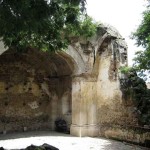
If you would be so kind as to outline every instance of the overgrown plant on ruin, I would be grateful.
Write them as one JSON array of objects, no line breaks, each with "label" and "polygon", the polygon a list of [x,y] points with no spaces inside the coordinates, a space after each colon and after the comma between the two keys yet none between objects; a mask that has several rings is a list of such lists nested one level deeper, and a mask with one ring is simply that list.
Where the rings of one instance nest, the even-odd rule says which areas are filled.
[{"label": "overgrown plant on ruin", "polygon": [[136,71],[140,72],[140,76],[145,77],[148,79],[150,79],[150,75],[149,77],[150,71],[150,35],[149,37],[150,29],[150,25],[149,27],[150,21],[150,1],[148,0],[147,1],[147,5],[144,12],[143,13],[143,17],[141,23],[138,27],[135,32],[132,33],[132,38],[136,40],[136,45],[139,46],[143,47],[143,50],[139,51],[136,52],[136,55],[134,59],[134,69],[136,69]]},{"label": "overgrown plant on ruin", "polygon": [[85,7],[85,0],[78,0],[74,1],[70,0],[61,0],[57,1],[53,0],[37,0],[39,1],[32,0],[28,0],[24,1],[24,0],[17,1],[1,0],[0,3],[0,36],[1,40],[7,48],[14,49],[18,50],[20,52],[25,50],[28,48],[33,48],[39,50],[48,51],[53,52],[51,51],[65,50],[70,42],[69,36],[82,36],[86,38],[90,37],[95,34],[96,28],[96,23],[86,14]]},{"label": "overgrown plant on ruin", "polygon": [[123,93],[123,97],[125,101],[129,101],[127,100],[132,99],[133,103],[135,107],[134,110],[133,110],[136,115],[135,116],[138,120],[139,126],[144,127],[145,127],[149,128],[150,124],[150,111],[149,113],[150,104],[149,99],[150,101],[150,89],[148,89],[146,83],[143,79],[139,77],[136,71],[136,69],[127,67],[122,67],[121,69],[120,67],[121,74],[122,72],[125,76],[124,78],[120,79],[121,85],[121,89]]}]

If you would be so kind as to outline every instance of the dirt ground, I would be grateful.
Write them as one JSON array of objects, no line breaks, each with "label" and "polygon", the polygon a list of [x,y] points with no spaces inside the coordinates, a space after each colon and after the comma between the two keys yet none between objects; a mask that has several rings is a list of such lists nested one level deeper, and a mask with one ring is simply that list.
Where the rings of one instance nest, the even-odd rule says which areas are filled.
[{"label": "dirt ground", "polygon": [[56,147],[60,149],[58,150],[148,150],[147,148],[141,147],[137,145],[129,144],[124,142],[120,142],[103,138],[99,138],[83,137],[74,137],[68,134],[64,134],[50,131],[38,131],[36,132],[27,132],[19,133],[5,134],[0,134],[0,147],[4,147],[6,149],[19,149],[24,148],[32,144],[38,146],[43,144],[46,143]]}]

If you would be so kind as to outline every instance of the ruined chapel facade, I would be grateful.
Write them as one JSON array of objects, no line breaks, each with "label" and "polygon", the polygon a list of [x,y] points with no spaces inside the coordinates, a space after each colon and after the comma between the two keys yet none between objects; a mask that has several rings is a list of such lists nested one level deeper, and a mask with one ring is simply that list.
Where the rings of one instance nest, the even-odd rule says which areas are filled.
[{"label": "ruined chapel facade", "polygon": [[119,68],[127,65],[127,46],[124,40],[116,30],[109,26],[105,26],[101,25],[99,28],[96,36],[90,39],[85,40],[80,38],[72,38],[71,43],[67,51],[60,52],[53,54],[46,53],[33,50],[29,50],[25,53],[19,54],[14,51],[7,51],[0,55],[0,132],[7,131],[7,132],[16,131],[35,130],[46,129],[55,130],[55,120],[58,118],[62,118],[66,120],[70,130],[70,134],[78,136],[104,136],[108,137],[115,133],[118,136],[113,129],[119,126],[131,125],[137,123],[132,111],[132,104],[124,102],[120,88],[120,81],[121,75]]}]

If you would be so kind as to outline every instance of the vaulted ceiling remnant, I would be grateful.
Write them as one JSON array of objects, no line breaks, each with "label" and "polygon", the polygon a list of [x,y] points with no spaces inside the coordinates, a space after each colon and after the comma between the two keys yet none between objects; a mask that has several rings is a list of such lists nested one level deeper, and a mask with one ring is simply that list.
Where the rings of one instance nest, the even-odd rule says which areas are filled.
[{"label": "vaulted ceiling remnant", "polygon": [[44,52],[38,51],[34,49],[30,49],[23,53],[12,52],[12,50],[6,52],[1,55],[1,62],[4,63],[4,62],[9,64],[14,63],[18,63],[18,61],[23,64],[27,64],[31,66],[37,70],[45,70],[49,76],[55,76],[53,77],[59,76],[68,75],[72,74],[74,68],[74,64],[73,63],[68,56],[61,53],[55,54],[50,54],[46,52]]}]

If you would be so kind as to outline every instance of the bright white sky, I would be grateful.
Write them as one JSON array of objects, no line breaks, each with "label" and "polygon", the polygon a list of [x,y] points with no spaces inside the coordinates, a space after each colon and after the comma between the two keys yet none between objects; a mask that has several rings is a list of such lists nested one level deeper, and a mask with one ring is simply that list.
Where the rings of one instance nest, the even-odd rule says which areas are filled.
[{"label": "bright white sky", "polygon": [[137,48],[135,45],[135,41],[131,40],[129,37],[131,34],[131,32],[135,31],[142,19],[142,13],[145,9],[146,0],[87,0],[87,12],[94,20],[109,24],[115,27],[125,39],[128,45],[128,61],[129,65],[132,65],[132,60],[134,56],[134,54],[136,50],[140,50],[142,48]]}]

